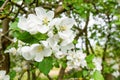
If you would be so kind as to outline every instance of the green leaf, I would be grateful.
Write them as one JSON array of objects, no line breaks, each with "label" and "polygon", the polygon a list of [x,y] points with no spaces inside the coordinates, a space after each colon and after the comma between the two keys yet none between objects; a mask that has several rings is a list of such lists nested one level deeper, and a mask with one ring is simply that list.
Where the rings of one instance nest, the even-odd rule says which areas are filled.
[{"label": "green leaf", "polygon": [[93,75],[93,79],[96,80],[104,80],[104,78],[102,74],[98,71],[96,70]]},{"label": "green leaf", "polygon": [[18,25],[18,22],[16,21],[10,24],[10,28],[8,29],[15,30],[20,30],[17,25]]},{"label": "green leaf", "polygon": [[46,40],[48,38],[47,34],[38,33],[34,35],[32,36],[40,41],[41,40]]},{"label": "green leaf", "polygon": [[4,1],[0,1],[0,7],[3,5]]},{"label": "green leaf", "polygon": [[33,0],[25,0],[26,5],[27,4],[30,4]]},{"label": "green leaf", "polygon": [[83,77],[86,77],[88,75],[88,71],[87,70],[83,70]]},{"label": "green leaf", "polygon": [[86,59],[87,62],[92,62],[93,58],[94,58],[94,54],[91,54],[87,56]]},{"label": "green leaf", "polygon": [[92,61],[94,57],[94,55],[92,54],[88,55],[86,58],[87,64],[90,69],[93,69],[95,66]]},{"label": "green leaf", "polygon": [[22,41],[26,43],[30,43],[30,44],[39,42],[39,40],[33,37],[29,32],[23,31],[24,32],[20,31],[22,32],[18,31],[14,31],[13,34],[13,36]]},{"label": "green leaf", "polygon": [[52,62],[53,64],[53,59],[50,57],[45,58],[41,63],[40,61],[38,67],[40,71],[46,75],[48,74],[53,67]]},{"label": "green leaf", "polygon": [[13,69],[9,74],[10,76],[10,80],[13,80],[16,75],[16,73]]}]

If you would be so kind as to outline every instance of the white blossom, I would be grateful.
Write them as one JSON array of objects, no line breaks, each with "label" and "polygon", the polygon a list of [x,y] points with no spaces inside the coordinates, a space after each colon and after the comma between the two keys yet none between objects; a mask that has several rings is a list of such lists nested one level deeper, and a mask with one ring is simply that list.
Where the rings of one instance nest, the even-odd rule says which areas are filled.
[{"label": "white blossom", "polygon": [[[73,68],[79,68],[81,66],[83,69],[86,65],[87,67],[86,59],[85,61],[86,54],[82,53],[79,49],[78,51],[74,52],[76,51],[72,51],[68,52],[67,58],[68,62],[67,63],[68,67]],[[72,66],[73,67],[70,66],[71,64]]]},{"label": "white blossom", "polygon": [[95,57],[92,62],[94,63],[95,67],[94,71],[95,70],[101,71],[102,69],[102,58],[98,57]]},{"label": "white blossom", "polygon": [[20,49],[21,55],[27,60],[32,60],[35,56],[35,54],[30,51],[32,50],[30,46],[25,46],[21,48]]},{"label": "white blossom", "polygon": [[113,76],[117,78],[119,75],[120,77],[120,73],[117,69],[117,71],[114,71],[112,74]]},{"label": "white blossom", "polygon": [[10,80],[10,79],[9,75],[6,75],[6,71],[2,70],[0,70],[0,80]]},{"label": "white blossom", "polygon": [[35,9],[37,17],[38,18],[40,22],[39,23],[41,22],[42,25],[39,26],[38,31],[42,33],[46,33],[50,28],[49,24],[50,22],[50,20],[51,22],[54,16],[54,12],[52,11],[47,11],[41,7],[36,7]]},{"label": "white blossom", "polygon": [[14,47],[11,48],[7,50],[5,50],[5,53],[10,53],[14,55],[16,55],[17,51],[18,50]]},{"label": "white blossom", "polygon": [[38,62],[41,62],[44,58],[45,57],[51,56],[52,52],[53,51],[49,48],[48,48],[41,44],[34,44],[32,45],[31,46],[31,53],[34,54],[35,54],[35,56],[34,60]]},{"label": "white blossom", "polygon": [[111,67],[115,70],[119,70],[119,64],[117,63],[115,64]]}]

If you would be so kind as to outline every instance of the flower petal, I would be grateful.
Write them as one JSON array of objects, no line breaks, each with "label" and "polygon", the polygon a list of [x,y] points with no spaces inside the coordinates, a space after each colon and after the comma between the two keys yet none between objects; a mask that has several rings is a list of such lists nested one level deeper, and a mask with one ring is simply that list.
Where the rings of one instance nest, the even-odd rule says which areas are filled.
[{"label": "flower petal", "polygon": [[41,53],[36,53],[36,57],[35,58],[34,57],[35,61],[40,62],[44,59],[44,55]]},{"label": "flower petal", "polygon": [[45,33],[49,30],[49,27],[44,25],[41,25],[38,29],[39,32],[44,34]]},{"label": "flower petal", "polygon": [[43,55],[47,57],[51,55],[52,54],[52,50],[49,48],[45,48],[43,52],[42,53]]},{"label": "flower petal", "polygon": [[21,53],[23,57],[27,60],[29,60],[33,59],[35,55],[32,53],[31,52],[31,48],[29,46],[25,46],[21,48],[21,52],[23,53]]},{"label": "flower petal", "polygon": [[25,30],[26,30],[27,26],[26,25],[27,19],[24,17],[20,17],[19,19],[18,26],[20,29]]},{"label": "flower petal", "polygon": [[37,16],[41,19],[43,19],[43,18],[46,14],[46,10],[41,7],[36,7],[35,10]]},{"label": "flower petal", "polygon": [[48,11],[46,15],[46,16],[50,22],[52,20],[54,16],[54,12],[52,11]]}]

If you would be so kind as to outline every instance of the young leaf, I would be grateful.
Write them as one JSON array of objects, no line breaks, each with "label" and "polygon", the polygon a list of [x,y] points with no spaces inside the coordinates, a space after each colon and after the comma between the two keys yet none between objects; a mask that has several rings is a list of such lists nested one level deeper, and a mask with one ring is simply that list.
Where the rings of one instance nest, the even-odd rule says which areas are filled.
[{"label": "young leaf", "polygon": [[41,63],[40,61],[38,67],[40,71],[46,75],[48,74],[53,67],[53,66],[52,62],[53,64],[53,59],[50,57],[45,58]]},{"label": "young leaf", "polygon": [[39,42],[39,40],[35,38],[29,33],[25,31],[23,32],[18,31],[14,31],[13,34],[13,36],[22,41],[26,43],[32,43],[30,44],[35,43]]},{"label": "young leaf", "polygon": [[93,79],[96,80],[104,80],[104,78],[102,74],[98,71],[96,70],[93,75]]},{"label": "young leaf", "polygon": [[8,29],[16,30],[20,30],[17,25],[18,25],[18,22],[16,20],[14,23],[13,21],[10,25],[10,28]]}]

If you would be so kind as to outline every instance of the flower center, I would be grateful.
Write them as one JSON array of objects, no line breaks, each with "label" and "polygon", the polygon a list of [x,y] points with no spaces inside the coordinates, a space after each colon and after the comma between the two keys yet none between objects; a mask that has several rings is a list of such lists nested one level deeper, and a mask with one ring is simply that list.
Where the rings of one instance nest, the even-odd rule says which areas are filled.
[{"label": "flower center", "polygon": [[43,46],[39,46],[36,51],[39,52],[43,51],[44,46],[43,48]]},{"label": "flower center", "polygon": [[66,30],[66,26],[61,26],[60,29],[60,31],[65,31]]},{"label": "flower center", "polygon": [[46,16],[43,20],[43,24],[46,25],[48,25],[49,20],[48,20]]}]

